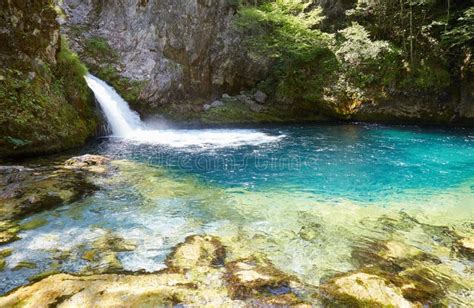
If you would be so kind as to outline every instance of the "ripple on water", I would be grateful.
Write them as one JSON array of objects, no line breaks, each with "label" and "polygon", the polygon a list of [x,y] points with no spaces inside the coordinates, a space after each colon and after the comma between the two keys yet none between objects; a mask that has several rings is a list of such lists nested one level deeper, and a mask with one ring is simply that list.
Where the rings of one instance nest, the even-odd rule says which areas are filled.
[{"label": "ripple on water", "polygon": [[[204,151],[178,150],[165,146],[141,145],[107,141],[95,147],[99,152],[130,160],[119,162],[120,175],[104,180],[101,190],[84,200],[33,217],[47,219],[48,223],[20,234],[22,239],[5,246],[13,249],[1,282],[3,292],[25,283],[30,276],[53,267],[72,272],[87,270],[88,262],[81,257],[96,240],[111,232],[134,243],[137,247],[132,251],[118,251],[117,256],[125,270],[155,271],[163,268],[166,255],[188,235],[206,233],[219,236],[228,248],[230,259],[259,254],[266,254],[277,267],[315,286],[337,273],[351,271],[371,262],[392,271],[395,265],[433,272],[436,278],[443,277],[462,286],[473,286],[472,261],[457,254],[452,247],[456,236],[473,236],[474,206],[474,172],[473,139],[461,133],[415,131],[374,127],[323,126],[315,128],[302,127],[281,129],[287,137],[275,143],[262,145],[257,149],[250,145]],[[470,297],[449,283],[443,282],[449,300],[461,302]],[[417,257],[407,261],[397,255],[398,247],[408,247]],[[35,269],[26,268],[13,271],[14,266],[26,259],[38,265]],[[296,165],[277,159],[295,158]],[[198,166],[199,159],[204,159],[210,165]]]}]

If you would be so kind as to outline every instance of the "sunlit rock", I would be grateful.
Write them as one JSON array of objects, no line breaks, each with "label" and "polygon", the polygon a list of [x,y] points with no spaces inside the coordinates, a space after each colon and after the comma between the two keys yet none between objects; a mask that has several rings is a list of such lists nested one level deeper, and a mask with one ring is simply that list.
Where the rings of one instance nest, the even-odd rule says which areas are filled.
[{"label": "sunlit rock", "polygon": [[384,307],[418,307],[403,297],[402,289],[392,284],[388,280],[376,275],[360,272],[354,273],[339,277],[333,279],[320,287],[327,297],[328,296],[331,301],[356,307],[373,307],[377,306]]},{"label": "sunlit rock", "polygon": [[225,251],[219,240],[210,236],[191,236],[186,239],[184,243],[179,245],[166,261],[167,265],[172,269],[181,270],[187,270],[197,266],[216,266],[222,264],[225,256]]},{"label": "sunlit rock", "polygon": [[463,237],[459,239],[454,243],[454,249],[460,253],[460,254],[472,259],[474,259],[474,237]]},{"label": "sunlit rock", "polygon": [[[244,299],[250,298],[255,296],[270,304],[283,304],[288,305],[303,303],[295,294],[292,288],[297,287],[299,283],[296,278],[289,276],[275,268],[270,261],[264,258],[251,257],[234,261],[226,264],[227,273],[226,275],[230,293],[233,298]],[[264,297],[268,294],[268,298]]]},{"label": "sunlit rock", "polygon": [[137,247],[135,243],[125,239],[111,232],[107,232],[92,243],[91,249],[84,251],[80,258],[89,262],[88,266],[84,271],[84,273],[114,273],[123,271],[123,266],[118,256],[118,252],[133,251]]},{"label": "sunlit rock", "polygon": [[6,220],[4,221],[0,221],[0,244],[5,244],[19,239],[20,238],[16,235],[20,230],[19,226],[16,224],[12,222]]},{"label": "sunlit rock", "polygon": [[[64,274],[54,274],[38,282],[19,288],[0,299],[0,307],[16,305],[20,303],[24,307],[42,307],[58,305],[70,307],[116,307],[171,306],[175,305],[220,307],[277,306],[286,306],[305,307],[304,303],[292,289],[299,286],[297,281],[274,268],[269,261],[262,258],[248,258],[224,264],[225,249],[217,238],[209,236],[189,236],[185,242],[177,246],[167,260],[169,268],[153,274],[104,274],[84,276],[76,276]],[[103,257],[113,265],[115,256],[112,252]],[[229,285],[230,280],[238,283],[239,295],[237,295],[233,285]],[[122,244],[113,243],[110,247],[123,248],[127,246]],[[94,259],[96,255],[91,255],[89,259]]]},{"label": "sunlit rock", "polygon": [[65,168],[76,170],[82,170],[94,173],[102,174],[108,171],[109,165],[111,159],[104,156],[87,154],[85,155],[79,156],[68,159],[65,163]]}]

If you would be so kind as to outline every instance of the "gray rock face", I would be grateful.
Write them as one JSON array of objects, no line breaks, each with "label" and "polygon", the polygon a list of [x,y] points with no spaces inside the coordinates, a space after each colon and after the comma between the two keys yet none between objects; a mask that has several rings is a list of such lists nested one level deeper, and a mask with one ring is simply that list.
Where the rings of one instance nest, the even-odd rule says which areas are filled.
[{"label": "gray rock face", "polygon": [[[194,102],[201,103],[215,99],[225,92],[235,93],[247,86],[252,85],[264,74],[266,64],[243,50],[240,37],[233,27],[233,19],[236,9],[226,0],[107,0],[65,0],[62,6],[68,16],[63,26],[70,36],[75,36],[72,47],[80,53],[89,38],[97,36],[104,38],[117,54],[120,63],[116,68],[121,76],[133,81],[145,81],[146,85],[141,91],[139,98],[145,110],[165,104]],[[109,59],[101,59],[105,64]]]}]

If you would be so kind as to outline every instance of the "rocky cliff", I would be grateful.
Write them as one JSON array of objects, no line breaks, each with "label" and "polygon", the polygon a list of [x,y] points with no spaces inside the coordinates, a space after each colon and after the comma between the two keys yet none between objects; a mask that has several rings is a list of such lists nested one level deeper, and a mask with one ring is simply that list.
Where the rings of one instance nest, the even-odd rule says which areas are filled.
[{"label": "rocky cliff", "polygon": [[[219,0],[160,1],[154,0],[66,0],[61,4],[67,16],[63,21],[63,30],[72,40],[71,45],[92,72],[112,85],[144,117],[160,114],[167,118],[217,123],[223,122],[290,121],[335,119],[397,123],[444,124],[471,124],[474,105],[472,98],[472,74],[468,72],[461,81],[443,89],[402,89],[397,86],[377,85],[371,89],[363,89],[367,94],[366,99],[356,102],[339,97],[336,93],[324,93],[325,99],[307,100],[297,95],[309,89],[306,85],[294,91],[294,97],[279,94],[277,88],[281,80],[268,78],[275,70],[273,57],[256,52],[244,42],[250,36],[258,37],[260,31],[243,31],[235,26],[235,21],[241,1]],[[333,35],[359,18],[351,17],[349,10],[353,10],[360,1],[350,0],[317,0],[309,9],[321,7],[324,18],[320,26],[323,32]],[[338,78],[331,78],[318,63],[309,78],[324,80],[330,85],[325,87],[331,92]],[[261,102],[254,98],[258,89],[268,94],[268,100]],[[388,79],[381,73],[373,71],[366,75],[379,75],[380,79]],[[300,71],[304,73],[310,71],[303,67]],[[374,25],[375,30],[379,29],[382,25]],[[370,24],[370,17],[363,19]]]},{"label": "rocky cliff", "polygon": [[18,0],[7,0],[0,3],[0,156],[53,152],[80,145],[96,131],[97,119],[93,98],[82,77],[87,72],[73,53],[68,50],[66,42],[61,39],[59,25],[56,21],[57,14],[53,1],[43,0],[34,1]]},{"label": "rocky cliff", "polygon": [[178,113],[192,113],[198,111],[203,104],[225,93],[236,93],[245,88],[252,86],[265,72],[267,62],[252,55],[241,48],[241,39],[234,30],[232,23],[236,8],[232,1],[222,0],[188,0],[184,1],[128,0],[111,1],[105,0],[65,0],[62,6],[67,15],[63,29],[72,39],[72,47],[81,55],[81,59],[86,62],[91,71],[114,86],[143,116],[154,112],[159,108],[173,106]]}]

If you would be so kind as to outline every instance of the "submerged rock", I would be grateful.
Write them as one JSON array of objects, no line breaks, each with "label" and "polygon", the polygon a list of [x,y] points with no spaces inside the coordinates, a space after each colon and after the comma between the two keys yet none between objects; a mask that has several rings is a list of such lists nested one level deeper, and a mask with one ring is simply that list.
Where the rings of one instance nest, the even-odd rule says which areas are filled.
[{"label": "submerged rock", "polygon": [[[271,263],[264,259],[250,258],[238,260],[224,265],[225,249],[217,238],[209,236],[189,236],[183,244],[178,245],[166,261],[169,268],[156,273],[148,274],[101,274],[82,277],[64,274],[55,274],[31,285],[22,287],[0,298],[0,307],[11,306],[19,304],[26,307],[40,307],[60,305],[74,307],[108,307],[113,306],[120,307],[189,305],[190,306],[232,307],[265,306],[273,305],[284,306],[300,306],[304,303],[292,289],[292,285],[297,283],[296,280],[275,269]],[[96,258],[91,254],[90,258]]]},{"label": "submerged rock", "polygon": [[0,245],[9,243],[19,239],[18,235],[16,234],[20,231],[20,227],[15,223],[10,221],[4,220],[6,221],[0,221]]},{"label": "submerged rock", "polygon": [[379,276],[361,272],[353,273],[339,277],[333,279],[321,286],[322,291],[328,299],[334,303],[349,305],[352,307],[416,307],[416,305],[403,297],[402,289],[394,285],[389,281]]},{"label": "submerged rock", "polygon": [[6,262],[5,258],[9,256],[13,253],[13,250],[11,249],[5,249],[0,251],[0,271],[2,271],[4,270],[6,266]]},{"label": "submerged rock", "polygon": [[177,246],[174,252],[167,258],[166,263],[169,268],[177,271],[187,270],[199,266],[204,266],[209,267],[222,265],[225,257],[225,249],[217,238],[209,236],[191,236],[186,239],[184,243]]},{"label": "submerged rock", "polygon": [[32,214],[55,208],[64,204],[74,202],[98,189],[91,181],[90,175],[101,174],[111,170],[110,159],[103,156],[86,155],[78,157],[74,157],[63,163],[54,162],[42,167],[6,166],[0,166],[0,221],[0,245],[19,239],[16,234],[21,230],[26,230],[39,227],[48,221],[39,219],[30,221],[18,226],[16,221]]},{"label": "submerged rock", "polygon": [[231,298],[241,299],[256,298],[269,304],[275,304],[294,305],[303,303],[295,294],[292,287],[297,287],[299,283],[296,278],[290,276],[276,269],[269,260],[264,258],[250,257],[251,258],[241,259],[226,264],[226,278]]},{"label": "submerged rock", "polygon": [[84,260],[89,262],[89,264],[83,273],[114,273],[123,271],[123,266],[118,256],[118,252],[133,251],[137,247],[135,243],[110,232],[108,232],[93,242],[91,249],[84,251],[81,257]]}]

